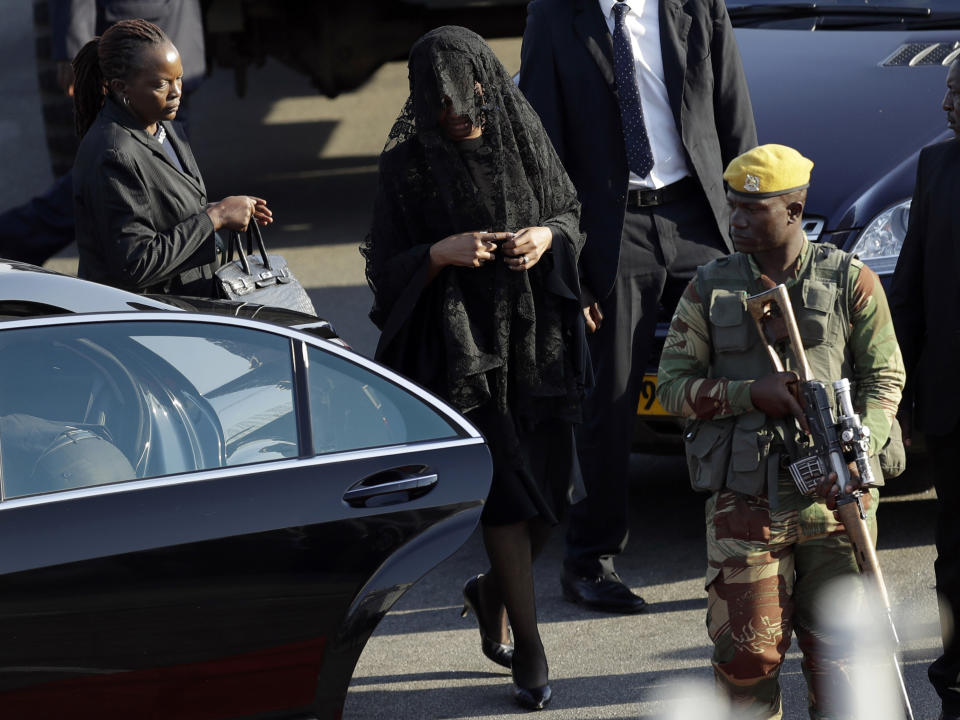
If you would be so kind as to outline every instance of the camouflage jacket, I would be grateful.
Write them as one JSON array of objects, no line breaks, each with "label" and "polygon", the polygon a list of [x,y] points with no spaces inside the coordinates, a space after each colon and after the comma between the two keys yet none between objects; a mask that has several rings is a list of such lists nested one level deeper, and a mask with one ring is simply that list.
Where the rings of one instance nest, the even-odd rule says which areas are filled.
[{"label": "camouflage jacket", "polygon": [[[854,372],[851,380],[855,389],[854,404],[871,433],[870,452],[875,455],[887,440],[898,407],[905,378],[905,368],[895,334],[885,294],[876,274],[853,257],[847,277],[846,294],[850,326],[846,341]],[[687,287],[674,314],[661,357],[658,375],[658,398],[666,410],[688,418],[714,419],[744,414],[755,410],[749,394],[752,380],[735,380],[713,376],[711,365],[714,356],[707,303],[699,294],[697,277]],[[805,240],[796,264],[795,276],[785,283],[788,289],[807,276],[817,256]],[[752,257],[748,257],[752,277],[744,290],[749,294],[762,292],[761,271]]]}]

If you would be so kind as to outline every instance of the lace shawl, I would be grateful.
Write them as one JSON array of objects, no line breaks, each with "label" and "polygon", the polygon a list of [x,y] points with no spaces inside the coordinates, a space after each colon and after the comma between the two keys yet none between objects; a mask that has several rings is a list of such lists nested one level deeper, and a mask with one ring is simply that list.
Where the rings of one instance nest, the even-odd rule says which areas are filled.
[{"label": "lace shawl", "polygon": [[[441,27],[426,34],[412,47],[409,60],[410,96],[392,129],[379,163],[379,185],[371,230],[361,248],[375,302],[369,316],[383,330],[376,357],[444,397],[464,414],[491,401],[513,428],[548,417],[577,421],[589,365],[579,301],[577,261],[584,239],[579,229],[579,201],[536,114],[483,39],[463,27]],[[553,231],[553,246],[530,271],[510,271],[500,256],[478,268],[446,267],[427,285],[430,245],[450,235],[468,231],[512,231],[543,224]],[[493,199],[483,203],[456,146],[441,133],[437,123],[443,95],[450,97],[454,114],[467,115],[480,127],[494,167]]]}]

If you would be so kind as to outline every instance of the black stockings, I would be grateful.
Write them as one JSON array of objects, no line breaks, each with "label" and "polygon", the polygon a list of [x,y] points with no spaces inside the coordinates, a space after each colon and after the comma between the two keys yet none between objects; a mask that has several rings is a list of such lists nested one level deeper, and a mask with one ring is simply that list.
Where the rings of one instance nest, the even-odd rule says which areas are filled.
[{"label": "black stockings", "polygon": [[[550,532],[550,526],[538,517],[528,521],[506,525],[483,526],[483,539],[491,565],[490,572],[483,577],[480,584],[481,604],[485,609],[504,608],[514,634],[513,675],[518,685],[525,688],[540,687],[548,682],[547,662],[538,630],[532,564],[542,551]],[[501,610],[500,626],[502,630],[501,642],[508,642],[504,615]],[[491,617],[489,627],[496,627],[495,617]]]}]

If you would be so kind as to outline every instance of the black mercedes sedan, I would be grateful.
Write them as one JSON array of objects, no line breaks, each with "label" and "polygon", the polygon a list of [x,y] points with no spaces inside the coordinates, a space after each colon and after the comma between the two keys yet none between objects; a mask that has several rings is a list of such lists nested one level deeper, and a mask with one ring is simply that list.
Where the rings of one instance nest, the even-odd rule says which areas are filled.
[{"label": "black mercedes sedan", "polygon": [[117,718],[197,720],[219,718],[339,718],[354,665],[378,621],[415,581],[461,546],[475,527],[492,478],[489,454],[481,435],[453,409],[418,386],[344,347],[329,326],[316,318],[226,302],[196,313],[193,301],[164,302],[0,259],[0,547],[0,715],[4,718]]}]

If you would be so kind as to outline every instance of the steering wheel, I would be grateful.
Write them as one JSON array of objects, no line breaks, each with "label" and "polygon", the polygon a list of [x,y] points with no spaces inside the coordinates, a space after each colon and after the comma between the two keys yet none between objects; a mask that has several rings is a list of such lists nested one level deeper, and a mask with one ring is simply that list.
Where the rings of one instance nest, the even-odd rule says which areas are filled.
[{"label": "steering wheel", "polygon": [[112,352],[96,342],[86,338],[79,338],[67,344],[69,348],[100,371],[92,383],[83,422],[105,427],[113,442],[127,458],[135,469],[137,477],[143,477],[149,451],[150,424],[148,420],[148,409],[139,384],[121,360]]}]

